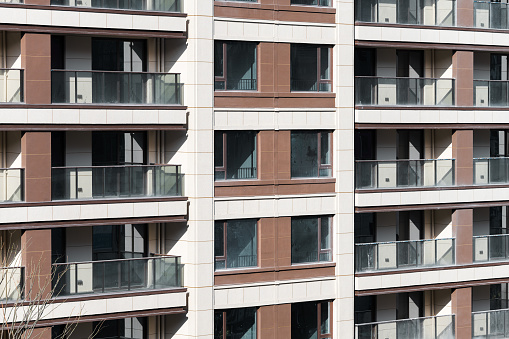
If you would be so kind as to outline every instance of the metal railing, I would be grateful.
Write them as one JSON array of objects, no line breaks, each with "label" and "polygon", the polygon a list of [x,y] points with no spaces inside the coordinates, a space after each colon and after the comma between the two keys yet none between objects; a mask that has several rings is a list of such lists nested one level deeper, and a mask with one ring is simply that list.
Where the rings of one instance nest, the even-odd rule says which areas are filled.
[{"label": "metal railing", "polygon": [[371,243],[361,243],[355,244],[355,256],[356,272],[372,271],[379,270],[391,270],[404,269],[418,267],[441,266],[449,266],[455,264],[455,238],[442,238],[440,239],[433,239],[402,241],[383,242]]},{"label": "metal railing", "polygon": [[250,91],[257,91],[257,79],[235,79],[219,80],[215,79],[215,90],[227,90]]},{"label": "metal railing", "polygon": [[[215,270],[226,269],[238,268],[249,267],[255,267],[258,265],[257,258],[257,254],[251,255],[240,255],[236,257],[232,258],[230,257],[226,259],[215,259]],[[226,261],[228,261],[227,263],[226,265]]]},{"label": "metal railing", "polygon": [[356,189],[390,188],[403,187],[422,187],[445,186],[451,186],[455,185],[455,159],[424,159],[420,160],[355,160],[356,170],[355,174],[356,182]]},{"label": "metal railing", "polygon": [[137,0],[51,0],[51,5],[58,6],[84,7],[129,10],[151,11],[174,12],[181,12],[181,0],[145,0],[141,1]]},{"label": "metal railing", "polygon": [[472,338],[476,339],[505,338],[509,338],[509,309],[498,309],[500,310],[495,310],[476,312],[472,312]]},{"label": "metal railing", "polygon": [[59,296],[71,295],[89,293],[104,293],[118,291],[127,291],[145,289],[163,289],[175,287],[182,287],[183,266],[180,262],[180,257],[172,256],[153,256],[155,257],[80,262],[53,264],[54,276],[59,277],[58,286],[52,286],[59,291]]},{"label": "metal railing", "polygon": [[473,80],[474,94],[474,106],[485,107],[500,107],[509,106],[509,81],[505,80]]},{"label": "metal railing", "polygon": [[0,68],[0,103],[19,103],[24,102],[24,70],[20,69],[6,69]]},{"label": "metal railing", "polygon": [[508,29],[509,27],[508,4],[501,2],[475,1],[473,2],[474,10],[474,27],[482,28],[501,29]]},{"label": "metal railing", "polygon": [[24,271],[24,267],[2,267],[0,270],[0,302],[18,301],[24,299],[24,280],[25,276]]},{"label": "metal railing", "polygon": [[102,71],[86,71],[52,70],[52,103],[107,104],[137,104],[144,105],[148,104],[161,105],[182,105],[183,99],[183,85],[180,81],[180,74],[164,73],[124,72]]},{"label": "metal railing", "polygon": [[439,79],[429,78],[386,77],[355,76],[355,105],[362,105],[391,106],[455,106],[454,90],[455,84],[455,79],[437,78]]},{"label": "metal railing", "polygon": [[418,0],[401,0],[397,1],[385,0],[356,0],[355,5],[355,20],[362,22],[392,23],[397,24],[427,25],[440,26],[456,26],[456,0],[434,0],[425,2]]},{"label": "metal railing", "polygon": [[315,91],[324,92],[330,92],[332,87],[330,81],[324,82],[319,82],[316,80],[299,80],[291,79],[291,91],[312,91],[317,92]]},{"label": "metal railing", "polygon": [[215,169],[215,180],[234,180],[253,179],[257,179],[257,167],[244,167],[242,168],[221,170]]},{"label": "metal railing", "polygon": [[291,4],[294,5],[317,6],[321,6],[330,7],[330,0],[291,0]]},{"label": "metal railing", "polygon": [[86,199],[128,197],[173,196],[182,196],[182,174],[180,165],[128,165],[124,166],[103,166],[81,167],[52,167],[52,200]]},{"label": "metal railing", "polygon": [[473,158],[473,181],[474,185],[499,184],[504,184],[509,183],[509,157],[499,157],[495,158]]},{"label": "metal railing", "polygon": [[24,169],[20,168],[0,168],[0,202],[17,202],[24,201]]},{"label": "metal railing", "polygon": [[473,258],[474,262],[498,261],[499,260],[508,260],[509,256],[509,234],[501,234],[497,235],[489,235],[473,236],[473,251],[474,255]]},{"label": "metal railing", "polygon": [[436,316],[417,318],[389,321],[378,322],[355,325],[355,339],[378,339],[382,338],[397,339],[451,339],[455,338],[455,315],[444,315],[442,316]]}]

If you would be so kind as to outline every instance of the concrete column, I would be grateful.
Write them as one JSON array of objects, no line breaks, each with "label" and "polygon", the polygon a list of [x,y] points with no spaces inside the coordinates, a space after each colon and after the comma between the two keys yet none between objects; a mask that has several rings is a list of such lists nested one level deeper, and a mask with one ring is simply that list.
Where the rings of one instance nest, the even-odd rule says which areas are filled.
[{"label": "concrete column", "polygon": [[30,202],[34,202],[51,201],[51,132],[27,132],[23,134],[21,141],[22,161],[22,166],[25,170],[25,201]]},{"label": "concrete column", "polygon": [[25,268],[25,299],[30,300],[39,300],[47,298],[51,295],[51,229],[43,229],[41,230],[25,230],[21,236],[22,256],[22,263]]},{"label": "concrete column", "polygon": [[[24,97],[27,104],[51,104],[51,34],[23,33],[21,40],[21,61],[24,72]],[[33,4],[43,4],[44,0],[33,0],[27,3]],[[47,2],[49,6],[49,0]]]},{"label": "concrete column", "polygon": [[[455,94],[456,104],[459,106],[473,106],[473,76],[474,52],[470,51],[455,51],[452,58],[453,68],[453,78],[456,79],[455,84]],[[473,7],[472,3],[470,0],[470,7]]]},{"label": "concrete column", "polygon": [[472,313],[472,287],[467,287],[465,288],[458,288],[453,290],[451,295],[452,307],[452,313],[455,314],[455,334],[456,338],[471,338],[472,334]]},{"label": "concrete column", "polygon": [[276,311],[277,330],[277,334],[276,338],[291,338],[291,304],[282,304],[280,305],[276,305],[277,310]]},{"label": "concrete column", "polygon": [[461,27],[473,27],[474,19],[473,5],[473,1],[469,0],[458,0],[456,1],[457,11],[457,25]]},{"label": "concrete column", "polygon": [[457,185],[471,185],[473,182],[473,130],[454,130],[452,136],[452,155],[455,160],[455,176]]},{"label": "concrete column", "polygon": [[259,150],[258,154],[259,156],[257,165],[259,171],[258,175],[259,179],[266,180],[275,179],[275,161],[276,151],[275,147],[276,143],[276,132],[272,130],[267,130],[265,131],[260,131],[258,134],[258,144]]},{"label": "concrete column", "polygon": [[473,262],[473,209],[458,209],[453,212],[452,218],[453,236],[455,237],[456,245],[456,264],[468,264]]},{"label": "concrete column", "polygon": [[275,267],[277,258],[277,250],[276,246],[277,236],[276,228],[277,222],[277,218],[261,218],[258,224],[259,244],[258,249],[259,247],[259,263],[260,267]]},{"label": "concrete column", "polygon": [[277,179],[291,179],[291,131],[278,131],[277,134],[277,165]]}]

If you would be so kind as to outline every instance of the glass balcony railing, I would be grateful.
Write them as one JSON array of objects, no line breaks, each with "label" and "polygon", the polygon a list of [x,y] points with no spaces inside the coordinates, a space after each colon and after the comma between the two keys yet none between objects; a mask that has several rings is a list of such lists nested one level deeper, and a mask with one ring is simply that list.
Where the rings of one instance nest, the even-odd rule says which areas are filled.
[{"label": "glass balcony railing", "polygon": [[104,166],[82,167],[52,167],[52,200],[92,199],[136,197],[182,196],[182,174],[180,165],[132,165],[128,166]]},{"label": "glass balcony railing", "polygon": [[396,78],[355,76],[355,105],[393,106],[455,106],[454,92],[455,80],[451,79],[415,78],[408,78],[402,77]]},{"label": "glass balcony railing", "polygon": [[473,236],[473,242],[474,262],[498,261],[503,260],[509,260],[509,234],[500,234],[498,235],[491,235]]},{"label": "glass balcony railing", "polygon": [[24,200],[24,169],[18,168],[0,168],[0,202],[19,202]]},{"label": "glass balcony railing", "polygon": [[509,183],[509,157],[499,157],[495,158],[473,158],[473,181],[474,185],[501,184],[505,184]]},{"label": "glass balcony railing", "polygon": [[501,80],[475,80],[473,85],[474,89],[474,105],[481,107],[502,107],[509,106],[509,81]]},{"label": "glass balcony railing", "polygon": [[123,104],[146,105],[150,104],[157,105],[181,105],[183,101],[183,86],[180,82],[180,74],[160,73],[109,72],[103,71],[80,71],[52,70],[52,103],[95,104]]},{"label": "glass balcony railing", "polygon": [[424,2],[419,0],[401,0],[397,1],[389,0],[356,0],[355,5],[355,20],[362,22],[390,23],[399,24],[446,26],[456,26],[456,20],[455,13],[456,11],[456,0],[433,0]]},{"label": "glass balcony railing", "polygon": [[474,9],[474,26],[480,28],[503,29],[509,29],[508,7],[508,3],[499,2],[477,1],[473,1]]},{"label": "glass balcony railing", "polygon": [[455,238],[444,238],[442,239],[435,239],[387,242],[369,243],[361,243],[355,244],[355,256],[356,272],[372,271],[379,270],[392,270],[434,266],[447,266],[455,264]]},{"label": "glass balcony railing", "polygon": [[24,267],[4,267],[0,269],[0,302],[18,301],[24,299]]},{"label": "glass balcony railing", "polygon": [[425,160],[421,160],[357,160],[355,176],[356,178],[356,189],[392,188],[403,187],[422,187],[445,186],[453,186],[455,183],[455,159],[435,159]]},{"label": "glass balcony railing", "polygon": [[181,4],[180,0],[141,0],[143,1],[135,0],[51,0],[51,5],[59,6],[83,7],[127,10],[153,11],[172,12],[181,12]]},{"label": "glass balcony railing", "polygon": [[494,310],[478,312],[472,312],[472,339],[509,338],[509,309],[500,309],[498,310]]},{"label": "glass balcony railing", "polygon": [[4,69],[0,68],[0,103],[19,103],[24,102],[24,88],[23,83],[24,75],[24,71],[20,69]]},{"label": "glass balcony railing", "polygon": [[180,262],[180,257],[170,256],[158,256],[154,257],[127,259],[109,260],[71,263],[53,264],[54,277],[58,277],[53,286],[54,290],[58,291],[60,296],[95,293],[104,293],[120,291],[127,291],[149,289],[161,289],[182,287],[183,266]]},{"label": "glass balcony railing", "polygon": [[407,339],[411,338],[426,339],[437,339],[441,338],[448,339],[455,338],[455,315],[444,315],[442,316],[437,316],[418,318],[389,321],[361,324],[355,326],[355,339],[376,339],[385,338],[396,339],[403,338]]}]

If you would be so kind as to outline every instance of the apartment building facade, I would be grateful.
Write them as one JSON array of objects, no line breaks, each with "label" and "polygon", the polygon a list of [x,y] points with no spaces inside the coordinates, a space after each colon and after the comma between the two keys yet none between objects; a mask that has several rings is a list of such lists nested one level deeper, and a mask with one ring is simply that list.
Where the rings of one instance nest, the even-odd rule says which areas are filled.
[{"label": "apartment building facade", "polygon": [[166,0],[22,0],[0,2],[0,118],[1,172],[0,234],[2,250],[1,301],[4,326],[21,322],[20,305],[26,307],[48,297],[51,301],[35,325],[29,336],[45,339],[116,338],[148,339],[165,338],[498,338],[509,337],[507,199],[509,179],[509,121],[505,114],[509,106],[507,3],[459,0],[272,0],[244,1]]}]

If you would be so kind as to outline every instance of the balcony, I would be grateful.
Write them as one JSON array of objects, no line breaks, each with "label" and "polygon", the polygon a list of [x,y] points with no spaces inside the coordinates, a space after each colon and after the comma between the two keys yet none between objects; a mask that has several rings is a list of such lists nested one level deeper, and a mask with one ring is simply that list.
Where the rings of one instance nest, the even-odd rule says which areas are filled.
[{"label": "balcony", "polygon": [[355,105],[362,105],[385,106],[455,106],[454,92],[455,80],[442,78],[436,79],[431,78],[381,77],[377,77],[355,76]]},{"label": "balcony", "polygon": [[134,165],[130,166],[104,166],[82,167],[52,167],[52,200],[93,199],[138,197],[165,197],[182,195],[182,174],[180,165]]},{"label": "balcony", "polygon": [[476,339],[501,338],[509,338],[509,309],[500,309],[496,310],[477,312],[472,312],[472,338]]},{"label": "balcony", "polygon": [[429,160],[356,160],[356,189],[374,189],[383,188],[414,187],[424,187],[453,186],[455,183],[455,159],[431,159]]},{"label": "balcony", "polygon": [[474,175],[473,183],[476,185],[501,184],[505,184],[509,183],[509,157],[499,157],[495,158],[473,158],[473,169]]},{"label": "balcony", "polygon": [[509,81],[501,80],[474,80],[474,105],[481,107],[505,107],[509,106]]},{"label": "balcony", "polygon": [[497,235],[491,235],[473,236],[473,242],[474,262],[499,261],[507,261],[509,257],[509,234],[499,234]]},{"label": "balcony", "polygon": [[59,296],[68,296],[80,294],[105,293],[123,291],[164,289],[182,287],[183,264],[180,263],[180,257],[170,256],[159,256],[153,257],[83,262],[53,264],[53,268],[56,277],[60,277],[58,281],[58,286],[53,287],[59,291]]},{"label": "balcony", "polygon": [[474,9],[474,26],[480,28],[503,29],[509,29],[509,18],[507,14],[508,7],[508,3],[499,2],[477,1],[473,1]]},{"label": "balcony", "polygon": [[0,68],[0,103],[20,103],[24,102],[24,89],[23,85],[24,71],[20,69],[4,69]]},{"label": "balcony", "polygon": [[14,302],[22,300],[24,297],[24,267],[3,267],[0,271],[0,302],[9,302],[14,301]]},{"label": "balcony", "polygon": [[455,338],[455,331],[454,327],[455,315],[445,315],[443,316],[437,316],[389,321],[361,324],[355,326],[355,339],[401,338],[414,338],[425,339],[448,338]]},{"label": "balcony", "polygon": [[367,22],[380,23],[421,25],[440,26],[456,26],[456,21],[455,15],[456,9],[456,0],[434,0],[427,2],[416,0],[391,1],[389,0],[356,0],[355,5],[355,20],[361,22]]},{"label": "balcony", "polygon": [[387,242],[369,243],[361,243],[355,244],[355,254],[356,272],[360,272],[382,270],[395,270],[421,267],[440,266],[449,266],[455,264],[455,238],[444,238],[442,239],[435,239]]},{"label": "balcony", "polygon": [[111,72],[99,71],[82,71],[52,70],[52,103],[91,104],[119,104],[142,105],[182,105],[183,99],[183,85],[180,81],[180,74],[160,73]]},{"label": "balcony", "polygon": [[51,5],[58,6],[83,7],[94,8],[116,9],[123,10],[149,11],[172,12],[181,12],[181,5],[180,0],[145,0],[141,1],[131,0],[51,0]]},{"label": "balcony", "polygon": [[18,168],[0,168],[0,202],[19,202],[24,200],[24,169]]}]

